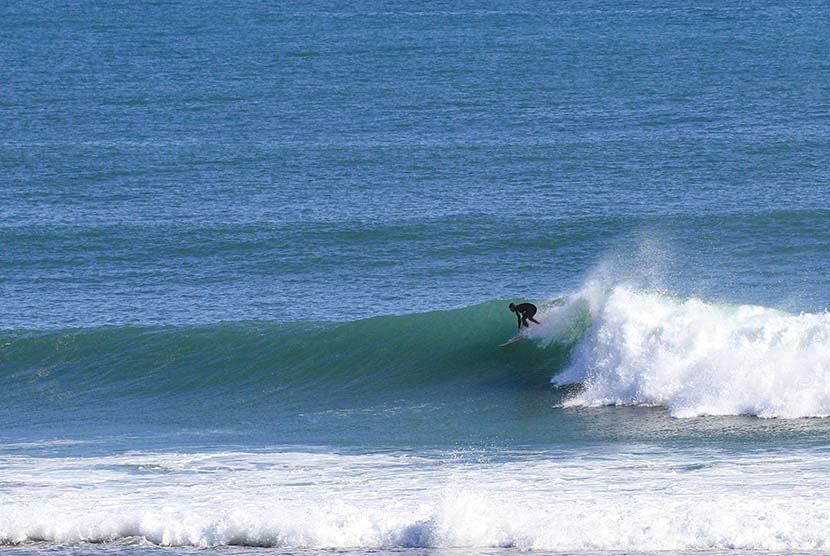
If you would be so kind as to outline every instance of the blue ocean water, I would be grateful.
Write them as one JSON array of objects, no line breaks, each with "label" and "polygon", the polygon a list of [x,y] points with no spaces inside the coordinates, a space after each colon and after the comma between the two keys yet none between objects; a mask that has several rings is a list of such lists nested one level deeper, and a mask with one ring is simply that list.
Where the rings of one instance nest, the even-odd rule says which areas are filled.
[{"label": "blue ocean water", "polygon": [[[823,3],[723,2],[384,2],[86,2],[0,3],[0,548],[13,554],[185,554],[204,549],[223,554],[351,552],[384,554],[546,552],[822,552],[830,542],[828,442],[830,438],[830,173],[826,161],[830,148],[830,14]],[[499,348],[516,330],[507,303],[521,299],[539,304],[541,322],[522,343]]]}]

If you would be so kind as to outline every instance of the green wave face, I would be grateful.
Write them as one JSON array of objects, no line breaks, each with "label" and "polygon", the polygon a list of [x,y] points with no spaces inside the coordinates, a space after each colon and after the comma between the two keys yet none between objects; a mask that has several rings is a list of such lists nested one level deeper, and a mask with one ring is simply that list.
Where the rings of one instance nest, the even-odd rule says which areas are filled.
[{"label": "green wave face", "polygon": [[445,405],[463,405],[472,399],[537,390],[550,390],[549,377],[566,363],[574,342],[528,340],[502,349],[499,345],[515,333],[515,321],[505,301],[494,301],[467,308],[400,316],[385,316],[343,324],[248,322],[192,327],[122,327],[41,332],[13,331],[0,335],[0,382],[6,392],[5,418],[27,419],[44,424],[68,417],[85,421],[114,420],[161,423],[213,421],[218,427],[228,420],[282,421],[292,416],[329,411],[353,411],[393,404],[441,401]]}]

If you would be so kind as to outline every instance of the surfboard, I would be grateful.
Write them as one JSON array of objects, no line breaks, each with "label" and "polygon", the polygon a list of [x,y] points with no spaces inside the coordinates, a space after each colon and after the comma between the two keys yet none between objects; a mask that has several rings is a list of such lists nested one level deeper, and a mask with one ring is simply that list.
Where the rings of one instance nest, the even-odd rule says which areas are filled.
[{"label": "surfboard", "polygon": [[503,343],[498,346],[501,347],[507,346],[520,341],[523,340],[527,339],[527,337],[523,335],[518,335],[514,337]]}]

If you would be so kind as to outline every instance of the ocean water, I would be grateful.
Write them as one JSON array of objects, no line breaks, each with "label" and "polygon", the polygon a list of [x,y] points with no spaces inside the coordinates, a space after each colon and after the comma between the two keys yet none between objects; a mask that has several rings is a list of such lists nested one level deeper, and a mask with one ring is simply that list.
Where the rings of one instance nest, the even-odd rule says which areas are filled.
[{"label": "ocean water", "polygon": [[[830,553],[830,33],[830,13],[823,2],[458,1],[421,3],[359,0],[351,2],[0,2],[0,552],[13,556],[364,555],[647,554]],[[500,349],[517,325],[506,304],[522,299],[538,304],[540,321],[524,341]]]}]

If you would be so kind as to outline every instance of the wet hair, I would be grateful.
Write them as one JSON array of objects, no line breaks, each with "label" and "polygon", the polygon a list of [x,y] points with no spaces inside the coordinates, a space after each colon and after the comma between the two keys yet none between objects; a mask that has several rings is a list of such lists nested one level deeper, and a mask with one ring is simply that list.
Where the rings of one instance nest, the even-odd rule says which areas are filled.
[{"label": "wet hair", "polygon": [[514,303],[510,303],[509,305],[509,309],[513,312],[515,312],[516,308],[516,305]]}]

